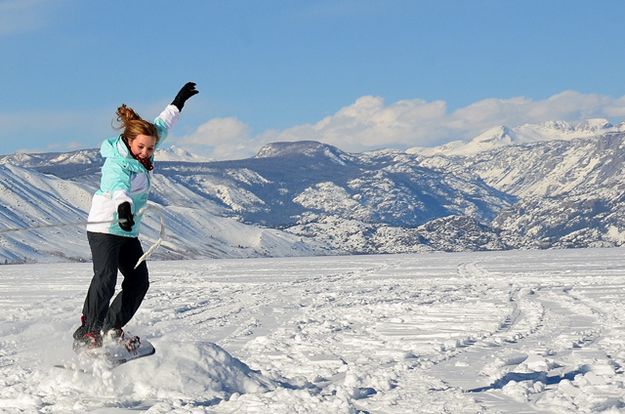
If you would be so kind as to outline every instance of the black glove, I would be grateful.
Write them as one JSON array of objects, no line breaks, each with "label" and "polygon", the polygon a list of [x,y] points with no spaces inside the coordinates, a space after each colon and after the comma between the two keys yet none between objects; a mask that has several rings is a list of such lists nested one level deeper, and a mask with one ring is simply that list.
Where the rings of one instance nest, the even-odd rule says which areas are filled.
[{"label": "black glove", "polygon": [[176,106],[180,111],[182,110],[186,101],[191,97],[200,92],[195,89],[196,84],[193,82],[188,82],[182,87],[174,99],[171,104]]},{"label": "black glove", "polygon": [[118,217],[119,225],[121,229],[128,232],[132,230],[133,225],[135,224],[131,210],[130,203],[127,201],[120,204],[117,209],[118,213]]}]

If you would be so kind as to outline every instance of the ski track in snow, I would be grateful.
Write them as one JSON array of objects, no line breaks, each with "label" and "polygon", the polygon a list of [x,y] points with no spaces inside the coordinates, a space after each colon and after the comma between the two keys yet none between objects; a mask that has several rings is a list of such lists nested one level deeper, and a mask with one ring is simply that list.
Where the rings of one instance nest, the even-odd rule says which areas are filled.
[{"label": "ski track in snow", "polygon": [[[127,330],[150,339],[158,353],[111,370],[73,356],[70,337],[78,322],[79,313],[91,274],[91,264],[0,266],[0,413],[59,413],[74,412],[225,413],[242,412],[265,413],[516,413],[625,412],[625,314],[621,311],[625,293],[625,262],[622,249],[574,250],[197,261],[150,262],[151,287],[145,302]],[[52,367],[61,362],[87,372]]]}]

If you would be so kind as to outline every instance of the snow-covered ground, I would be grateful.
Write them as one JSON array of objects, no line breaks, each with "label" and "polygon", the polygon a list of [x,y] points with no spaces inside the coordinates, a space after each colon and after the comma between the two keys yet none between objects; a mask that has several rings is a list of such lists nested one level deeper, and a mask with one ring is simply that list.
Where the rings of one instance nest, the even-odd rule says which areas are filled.
[{"label": "snow-covered ground", "polygon": [[77,361],[71,350],[71,334],[77,325],[82,302],[91,274],[90,264],[0,265],[0,413],[116,413],[120,412],[179,413],[444,413],[625,412],[625,262],[623,249],[438,254],[195,261],[150,262],[152,285],[143,306],[127,329],[151,340],[158,350],[155,356],[133,361],[111,371],[94,365],[89,374],[53,366]]}]

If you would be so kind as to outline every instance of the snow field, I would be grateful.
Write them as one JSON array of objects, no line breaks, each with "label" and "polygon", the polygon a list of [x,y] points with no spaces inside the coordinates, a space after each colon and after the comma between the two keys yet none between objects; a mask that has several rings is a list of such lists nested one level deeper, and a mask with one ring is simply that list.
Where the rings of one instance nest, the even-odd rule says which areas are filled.
[{"label": "snow field", "polygon": [[[477,253],[196,261],[150,262],[152,285],[143,305],[127,330],[149,339],[158,350],[154,356],[134,361],[111,371],[72,355],[71,334],[75,328],[91,274],[91,264],[1,266],[0,276],[0,412],[15,413],[117,412],[180,413],[345,413],[368,412],[374,413],[625,412],[625,333],[621,308],[625,294],[625,262],[622,249],[531,251]],[[82,368],[87,372],[55,368],[59,362]]]}]

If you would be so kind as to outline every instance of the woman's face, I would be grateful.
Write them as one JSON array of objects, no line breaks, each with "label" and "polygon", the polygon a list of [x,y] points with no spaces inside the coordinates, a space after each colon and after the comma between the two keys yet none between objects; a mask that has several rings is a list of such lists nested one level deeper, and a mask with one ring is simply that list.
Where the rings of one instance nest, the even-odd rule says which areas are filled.
[{"label": "woman's face", "polygon": [[152,136],[144,135],[139,134],[134,139],[129,142],[130,149],[135,156],[141,159],[147,159],[153,155],[155,148],[156,142],[156,138]]}]

